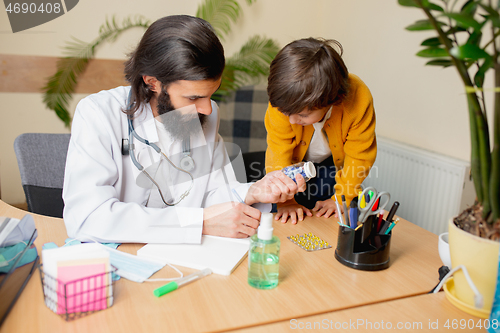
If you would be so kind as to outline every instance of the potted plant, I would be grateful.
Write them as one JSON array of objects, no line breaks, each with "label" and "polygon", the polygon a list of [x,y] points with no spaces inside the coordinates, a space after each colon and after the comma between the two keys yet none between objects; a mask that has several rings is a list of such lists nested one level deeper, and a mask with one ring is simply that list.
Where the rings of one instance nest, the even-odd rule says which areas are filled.
[{"label": "potted plant", "polygon": [[[115,18],[106,21],[99,29],[99,36],[93,41],[89,43],[74,38],[65,48],[68,55],[58,61],[56,73],[47,80],[47,85],[43,88],[44,94],[44,102],[49,109],[54,110],[59,118],[69,127],[71,123],[71,118],[67,108],[74,92],[80,74],[84,72],[89,62],[95,55],[96,50],[105,42],[113,42],[124,32],[134,28],[147,29],[152,22],[141,16],[133,16],[125,18],[120,25]],[[221,86],[213,98],[220,100],[230,93],[247,84],[251,84],[268,75],[270,63],[279,51],[280,47],[274,40],[261,36],[251,36],[236,54],[226,58],[226,66],[222,75]],[[221,40],[230,32],[232,23],[236,22],[241,13],[241,7],[237,0],[204,0],[198,7],[196,16],[204,19],[210,23]],[[245,0],[249,5],[255,3],[257,0]]]},{"label": "potted plant", "polygon": [[[423,49],[416,55],[431,58],[427,65],[446,67],[454,67],[457,71],[465,89],[469,115],[471,146],[471,171],[477,198],[475,204],[450,221],[449,238],[452,263],[453,267],[463,264],[469,272],[472,279],[484,297],[484,307],[480,309],[474,308],[473,295],[465,280],[463,273],[458,271],[454,276],[453,290],[445,290],[449,299],[461,308],[470,308],[478,311],[470,313],[486,318],[491,310],[492,299],[495,289],[500,241],[500,56],[500,27],[499,0],[436,0],[432,2],[428,0],[398,0],[400,5],[408,7],[418,7],[426,17],[407,27],[408,31],[433,31],[436,35],[422,42]],[[493,94],[494,119],[487,119],[485,98],[488,92]],[[485,82],[486,73],[494,75],[494,87],[489,89]],[[489,123],[493,123],[493,138],[490,142]],[[461,256],[469,257],[473,262],[465,262]]]}]

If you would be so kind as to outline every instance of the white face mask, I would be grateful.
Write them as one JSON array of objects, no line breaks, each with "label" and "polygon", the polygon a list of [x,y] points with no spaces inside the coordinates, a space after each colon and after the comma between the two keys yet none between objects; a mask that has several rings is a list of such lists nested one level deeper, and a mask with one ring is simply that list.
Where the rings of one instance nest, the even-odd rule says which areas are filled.
[{"label": "white face mask", "polygon": [[[96,243],[100,245],[110,253],[110,264],[117,269],[114,273],[115,274],[132,281],[141,283],[144,282],[171,281],[183,277],[183,273],[173,266],[168,263],[159,261],[153,259],[140,257],[114,249],[121,244],[113,243],[109,243],[110,247],[93,240]],[[153,274],[165,266],[166,264],[179,273],[179,277],[173,278],[147,279]],[[81,244],[81,241],[77,239],[67,239],[65,246],[69,246],[79,244]],[[50,248],[57,247],[54,243]],[[85,237],[92,239],[89,235]],[[44,249],[47,244],[44,244]]]},{"label": "white face mask", "polygon": [[115,274],[132,281],[141,283],[147,280],[152,275],[167,264],[161,262],[136,256],[104,246],[103,247],[110,253],[110,264],[117,269]]},{"label": "white face mask", "polygon": [[35,224],[33,218],[30,214],[26,214],[21,220],[13,218],[4,217],[0,217],[0,247],[5,247],[13,245],[23,241],[26,242],[29,240],[35,230]]}]

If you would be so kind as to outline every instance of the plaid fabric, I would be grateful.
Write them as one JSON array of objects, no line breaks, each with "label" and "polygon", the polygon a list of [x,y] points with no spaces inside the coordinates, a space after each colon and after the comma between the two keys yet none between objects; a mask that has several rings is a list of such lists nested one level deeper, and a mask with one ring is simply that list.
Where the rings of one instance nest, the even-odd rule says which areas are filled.
[{"label": "plaid fabric", "polygon": [[264,123],[264,117],[268,103],[268,97],[265,85],[253,85],[241,88],[230,95],[222,102],[218,102],[221,118],[219,132],[225,142],[237,144],[243,153],[259,151],[265,151],[267,147],[266,140],[267,134]]}]

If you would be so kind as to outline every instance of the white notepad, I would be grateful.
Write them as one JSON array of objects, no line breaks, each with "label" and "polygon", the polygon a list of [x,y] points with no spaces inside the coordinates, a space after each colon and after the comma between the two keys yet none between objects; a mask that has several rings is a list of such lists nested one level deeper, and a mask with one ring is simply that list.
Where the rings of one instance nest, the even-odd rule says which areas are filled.
[{"label": "white notepad", "polygon": [[155,259],[175,265],[197,269],[210,268],[214,274],[229,275],[245,258],[249,249],[250,239],[239,239],[204,235],[200,244],[148,244],[137,251],[137,256],[147,257]]}]

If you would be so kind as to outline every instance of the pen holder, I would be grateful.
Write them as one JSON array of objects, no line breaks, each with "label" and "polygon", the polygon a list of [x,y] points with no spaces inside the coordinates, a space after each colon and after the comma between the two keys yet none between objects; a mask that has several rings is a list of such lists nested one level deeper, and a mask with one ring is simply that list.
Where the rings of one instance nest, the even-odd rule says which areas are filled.
[{"label": "pen holder", "polygon": [[386,269],[389,265],[390,243],[392,232],[389,232],[387,235],[378,233],[372,228],[366,237],[367,232],[363,230],[364,226],[356,231],[348,227],[340,226],[338,237],[337,247],[335,251],[335,257],[338,261],[347,266],[359,270],[374,271]]}]

